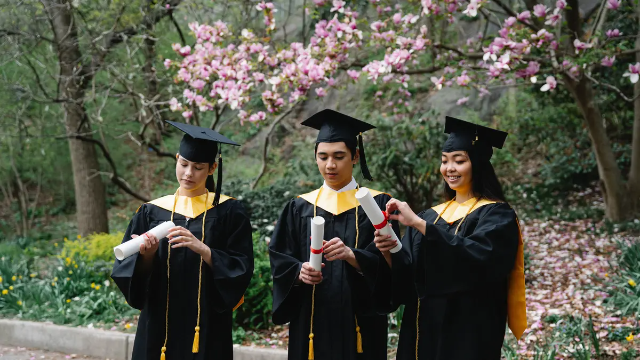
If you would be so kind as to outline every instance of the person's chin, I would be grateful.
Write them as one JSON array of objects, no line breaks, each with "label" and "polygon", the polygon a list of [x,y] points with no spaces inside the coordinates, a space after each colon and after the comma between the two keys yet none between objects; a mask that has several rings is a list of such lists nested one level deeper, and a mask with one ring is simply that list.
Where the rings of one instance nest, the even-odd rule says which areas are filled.
[{"label": "person's chin", "polygon": [[192,182],[185,181],[181,181],[181,187],[186,190],[192,190],[196,188],[196,183]]}]

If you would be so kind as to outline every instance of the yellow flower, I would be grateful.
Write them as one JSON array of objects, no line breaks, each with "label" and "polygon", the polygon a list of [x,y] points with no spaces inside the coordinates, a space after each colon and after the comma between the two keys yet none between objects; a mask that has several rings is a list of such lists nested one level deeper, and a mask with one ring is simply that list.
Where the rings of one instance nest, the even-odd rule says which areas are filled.
[{"label": "yellow flower", "polygon": [[69,275],[73,274],[73,271],[71,270],[70,269],[68,273]]},{"label": "yellow flower", "polygon": [[67,299],[66,302],[69,303],[71,302],[71,299]]},{"label": "yellow flower", "polygon": [[99,290],[101,286],[100,285],[96,285],[95,288],[95,290]]},{"label": "yellow flower", "polygon": [[631,287],[635,287],[637,285],[635,281],[631,279],[628,281],[628,283]]},{"label": "yellow flower", "polygon": [[56,286],[56,283],[54,282],[51,283],[52,286]]},{"label": "yellow flower", "polygon": [[12,281],[16,281],[17,277],[15,275],[12,277]]},{"label": "yellow flower", "polygon": [[78,266],[76,263],[74,266],[77,270]]},{"label": "yellow flower", "polygon": [[56,243],[58,242],[54,243],[54,247],[58,247],[58,243]]},{"label": "yellow flower", "polygon": [[22,276],[19,276],[19,279],[22,279]]},{"label": "yellow flower", "polygon": [[18,300],[17,303],[17,305],[22,306],[22,301]]},{"label": "yellow flower", "polygon": [[630,333],[629,336],[626,337],[626,339],[629,343],[630,342],[634,340],[634,336],[633,333]]},{"label": "yellow flower", "polygon": [[77,239],[81,239],[81,235],[79,233],[77,236]]},{"label": "yellow flower", "polygon": [[53,281],[58,281],[58,277],[54,277]]},{"label": "yellow flower", "polygon": [[0,277],[0,283],[2,283],[2,279],[3,280],[1,276]]},{"label": "yellow flower", "polygon": [[68,277],[67,276],[66,281],[69,281],[71,279]]},{"label": "yellow flower", "polygon": [[96,286],[96,284],[95,283],[91,283],[91,288],[95,288]]},{"label": "yellow flower", "polygon": [[5,290],[2,290],[2,295],[7,295],[9,291],[7,289],[3,289]]},{"label": "yellow flower", "polygon": [[63,241],[67,242],[68,240],[68,238],[66,237],[64,237]]},{"label": "yellow flower", "polygon": [[125,326],[125,329],[130,329],[132,325],[131,323],[127,323]]},{"label": "yellow flower", "polygon": [[125,299],[124,304],[127,304],[128,306],[128,303]]},{"label": "yellow flower", "polygon": [[608,277],[609,276],[608,273],[604,273],[606,274],[603,276]]},{"label": "yellow flower", "polygon": [[15,287],[11,286],[10,285],[9,290],[14,290],[14,288]]},{"label": "yellow flower", "polygon": [[29,275],[31,278],[35,278],[36,276],[37,275],[33,273]]},{"label": "yellow flower", "polygon": [[69,257],[68,256],[65,260],[67,264],[67,265],[71,264],[71,258]]}]

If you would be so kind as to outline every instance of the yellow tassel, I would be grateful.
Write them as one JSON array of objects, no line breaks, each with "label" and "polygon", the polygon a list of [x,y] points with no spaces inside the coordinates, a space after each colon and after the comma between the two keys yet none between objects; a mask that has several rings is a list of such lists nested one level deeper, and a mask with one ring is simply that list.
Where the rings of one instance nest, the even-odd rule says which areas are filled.
[{"label": "yellow tassel", "polygon": [[358,326],[356,327],[357,337],[357,353],[363,353],[362,342],[362,337],[360,331],[360,327]]},{"label": "yellow tassel", "polygon": [[166,358],[165,354],[166,348],[167,347],[162,347],[161,350],[161,355],[160,360],[165,360]]},{"label": "yellow tassel", "polygon": [[195,333],[193,345],[192,350],[193,353],[198,353],[199,351],[199,332],[200,328],[201,327],[197,326],[195,328]]},{"label": "yellow tassel", "polygon": [[314,335],[312,332],[309,336],[309,354],[308,359],[310,360],[314,360],[314,352],[313,341]]}]

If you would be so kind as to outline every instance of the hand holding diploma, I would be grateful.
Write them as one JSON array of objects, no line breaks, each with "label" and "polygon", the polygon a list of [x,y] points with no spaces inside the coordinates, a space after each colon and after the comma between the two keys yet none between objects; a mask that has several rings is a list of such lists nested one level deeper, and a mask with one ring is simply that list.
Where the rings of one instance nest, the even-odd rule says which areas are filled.
[{"label": "hand holding diploma", "polygon": [[121,261],[130,256],[139,252],[146,257],[149,253],[154,254],[158,247],[159,240],[167,236],[170,228],[175,226],[173,222],[167,221],[159,225],[139,236],[135,234],[132,235],[132,239],[125,242],[115,247],[114,252],[117,259]]},{"label": "hand holding diploma", "polygon": [[386,204],[386,210],[388,214],[397,211],[400,213],[396,215],[389,215],[389,219],[393,220],[397,220],[404,225],[412,227],[419,231],[424,235],[426,231],[426,222],[421,218],[415,214],[415,213],[406,202],[403,202],[393,198]]},{"label": "hand holding diploma", "polygon": [[[389,204],[393,199],[387,203],[387,214],[386,214],[380,209],[367,188],[360,188],[356,193],[355,197],[359,201],[361,206],[369,218],[375,228],[383,235],[389,235],[391,240],[399,240],[392,228],[388,223],[388,219],[396,219],[387,216],[389,212]],[[400,241],[396,241],[396,245],[388,251],[395,253],[399,251],[403,247]]]},{"label": "hand holding diploma", "polygon": [[[302,266],[298,279],[302,282],[309,285],[316,285],[322,282],[323,278],[322,273],[323,272],[314,270],[314,269],[309,262],[304,262]],[[323,267],[326,265],[322,264],[320,265]]]}]

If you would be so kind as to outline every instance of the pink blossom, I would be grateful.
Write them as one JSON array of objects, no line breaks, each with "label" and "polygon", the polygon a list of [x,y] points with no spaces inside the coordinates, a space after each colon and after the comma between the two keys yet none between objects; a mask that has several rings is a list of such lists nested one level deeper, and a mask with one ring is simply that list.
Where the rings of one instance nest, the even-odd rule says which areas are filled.
[{"label": "pink blossom", "polygon": [[517,15],[517,19],[522,22],[524,22],[529,19],[531,18],[531,14],[529,10],[522,12]]},{"label": "pink blossom", "polygon": [[541,87],[540,90],[543,92],[556,89],[557,83],[556,79],[552,76],[548,76],[546,79],[546,84]]},{"label": "pink blossom", "polygon": [[485,96],[487,96],[491,94],[486,88],[483,87],[479,89],[480,92],[479,97],[481,97],[481,98]]},{"label": "pink blossom", "polygon": [[471,78],[465,73],[463,73],[463,74],[457,77],[456,81],[459,86],[467,86],[471,80]]},{"label": "pink blossom", "polygon": [[601,65],[607,67],[612,67],[615,60],[615,56],[611,57],[605,56],[601,61]]},{"label": "pink blossom", "polygon": [[316,87],[315,92],[318,97],[322,97],[326,96],[326,92],[324,88],[317,88]]},{"label": "pink blossom", "polygon": [[635,84],[639,80],[640,74],[640,62],[639,62],[635,64],[629,64],[629,71],[624,73],[622,77],[629,77],[631,83]]},{"label": "pink blossom", "polygon": [[330,12],[334,12],[336,11],[342,13],[344,12],[344,5],[347,4],[343,1],[339,0],[334,0],[333,2],[333,6],[330,10]]},{"label": "pink blossom", "polygon": [[328,78],[327,80],[326,78],[327,85],[331,87],[335,86],[336,82],[334,78]]},{"label": "pink blossom", "polygon": [[375,95],[375,97],[379,97],[383,95],[383,92],[381,91],[377,91]]},{"label": "pink blossom", "polygon": [[173,111],[181,110],[182,108],[182,106],[174,96],[169,102],[170,110]]},{"label": "pink blossom", "polygon": [[510,17],[505,20],[505,23],[504,27],[507,28],[512,27],[517,21],[518,20],[514,17]]},{"label": "pink blossom", "polygon": [[165,59],[164,61],[164,65],[166,69],[169,69],[172,63],[173,62],[169,59]]},{"label": "pink blossom", "polygon": [[496,77],[500,76],[501,72],[500,69],[492,65],[490,67],[489,65],[489,70],[487,74],[490,76],[495,78]]},{"label": "pink blossom", "polygon": [[190,85],[195,89],[198,90],[202,90],[206,84],[203,80],[199,79],[195,79],[197,80],[192,81]]},{"label": "pink blossom", "polygon": [[320,6],[322,6],[326,4],[326,0],[313,0],[314,4],[319,7]]},{"label": "pink blossom", "polygon": [[371,29],[377,32],[378,32],[383,28],[385,27],[385,23],[380,21],[375,21],[377,22],[372,23],[370,27],[371,27]]},{"label": "pink blossom", "polygon": [[476,17],[479,7],[477,0],[471,0],[468,5],[466,9],[466,10],[463,11],[464,14],[470,17]]},{"label": "pink blossom", "polygon": [[536,17],[541,18],[545,16],[548,10],[545,5],[541,4],[538,4],[534,6],[534,11],[533,13]]},{"label": "pink blossom", "polygon": [[265,80],[265,75],[263,73],[255,72],[252,74],[255,81],[260,82],[264,82]]},{"label": "pink blossom", "polygon": [[352,78],[354,81],[358,80],[359,76],[360,76],[360,72],[359,72],[355,70],[348,70],[347,72],[348,76]]},{"label": "pink blossom", "polygon": [[617,29],[611,29],[606,31],[606,34],[608,38],[615,38],[620,36],[623,34]]},{"label": "pink blossom", "polygon": [[186,119],[190,119],[192,117],[193,113],[191,110],[188,110],[184,112],[183,111],[182,116]]},{"label": "pink blossom", "polygon": [[464,97],[457,100],[456,104],[460,106],[461,105],[462,105],[468,102],[469,98],[470,97]]},{"label": "pink blossom", "polygon": [[566,8],[567,4],[566,0],[559,0],[556,2],[556,6],[557,8],[562,10]]},{"label": "pink blossom", "polygon": [[179,49],[178,52],[181,56],[185,57],[191,53],[191,47],[187,45]]},{"label": "pink blossom", "polygon": [[392,19],[394,23],[394,24],[399,25],[401,23],[402,19],[402,14],[400,13],[395,13]]},{"label": "pink blossom", "polygon": [[166,9],[170,9],[171,5],[170,7],[170,4],[166,4],[165,7]]},{"label": "pink blossom", "polygon": [[431,77],[431,79],[430,79],[434,84],[435,85],[437,90],[443,89],[442,88],[443,84],[445,80],[444,77],[437,78],[435,77]]},{"label": "pink blossom", "polygon": [[546,25],[554,26],[561,20],[561,16],[559,12],[560,12],[560,8],[555,8],[557,9],[554,9],[553,13],[547,16],[547,20],[545,22]]},{"label": "pink blossom", "polygon": [[621,4],[619,0],[607,0],[607,5],[606,3],[607,8],[613,10],[617,10],[620,6]]},{"label": "pink blossom", "polygon": [[575,39],[573,43],[577,55],[580,51],[585,50],[592,47],[593,46],[592,44],[584,43],[577,39]]}]

